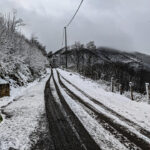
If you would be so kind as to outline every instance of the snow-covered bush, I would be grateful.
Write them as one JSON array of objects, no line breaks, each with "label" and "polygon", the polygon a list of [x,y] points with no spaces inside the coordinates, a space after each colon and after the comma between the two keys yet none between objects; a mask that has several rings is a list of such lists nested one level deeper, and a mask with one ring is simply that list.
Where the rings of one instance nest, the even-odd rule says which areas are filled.
[{"label": "snow-covered bush", "polygon": [[17,85],[23,85],[34,80],[37,76],[38,77],[45,72],[45,67],[48,63],[48,61],[46,55],[45,47],[40,44],[37,39],[31,38],[31,40],[28,39],[18,31],[18,28],[24,26],[22,19],[17,19],[16,16],[16,12],[15,12],[11,14],[8,14],[7,18],[2,16],[4,15],[0,15],[0,78],[7,80],[12,84]]}]

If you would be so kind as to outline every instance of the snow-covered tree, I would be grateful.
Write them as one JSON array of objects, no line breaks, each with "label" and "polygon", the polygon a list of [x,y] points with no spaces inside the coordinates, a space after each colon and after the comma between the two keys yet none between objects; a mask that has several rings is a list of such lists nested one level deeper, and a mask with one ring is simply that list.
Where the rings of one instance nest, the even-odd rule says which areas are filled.
[{"label": "snow-covered tree", "polygon": [[91,41],[86,44],[86,48],[90,50],[95,50],[96,48],[94,41]]},{"label": "snow-covered tree", "polygon": [[0,68],[0,78],[10,78],[16,81],[16,83],[20,85],[25,84],[23,83],[33,80],[34,76],[38,76],[45,70],[45,66],[46,64],[47,66],[48,62],[46,55],[47,55],[45,48],[37,39],[33,39],[29,40],[22,34],[18,31],[26,24],[24,24],[22,19],[18,19],[16,11],[13,11],[13,13],[9,13],[5,16],[1,14],[0,17]]}]

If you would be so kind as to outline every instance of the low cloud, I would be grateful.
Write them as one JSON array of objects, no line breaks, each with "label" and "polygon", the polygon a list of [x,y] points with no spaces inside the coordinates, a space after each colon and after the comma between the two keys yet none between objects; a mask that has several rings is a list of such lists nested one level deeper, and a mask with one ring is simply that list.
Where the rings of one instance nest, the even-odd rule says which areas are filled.
[{"label": "low cloud", "polygon": [[[80,41],[85,43],[91,40],[95,41],[97,46],[106,46],[122,50],[133,51],[137,51],[145,53],[150,54],[150,41],[149,43],[150,35],[150,10],[149,8],[150,4],[150,0],[128,0],[124,1],[120,0],[97,0],[93,1],[89,0],[85,0],[80,10],[75,19],[71,25],[68,29],[68,44],[72,44],[76,41]],[[80,1],[81,0],[41,0],[0,0],[1,12],[4,13],[10,11],[14,8],[18,10],[18,17],[21,17],[27,25],[24,29],[24,33],[29,37],[33,33],[38,36],[40,41],[46,46],[48,51],[55,51],[61,47],[62,36],[62,32],[63,28],[68,22],[74,13]]]}]

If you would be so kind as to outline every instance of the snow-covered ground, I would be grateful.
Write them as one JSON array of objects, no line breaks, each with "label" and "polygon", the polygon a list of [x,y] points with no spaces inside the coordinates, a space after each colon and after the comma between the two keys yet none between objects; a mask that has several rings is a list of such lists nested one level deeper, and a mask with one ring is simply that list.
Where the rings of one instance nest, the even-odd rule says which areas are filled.
[{"label": "snow-covered ground", "polygon": [[[8,97],[0,99],[0,107],[1,109],[3,105],[4,106],[2,110],[4,119],[0,125],[0,149],[4,150],[8,150],[10,147],[21,150],[29,149],[32,143],[31,144],[30,137],[31,133],[35,132],[36,128],[38,128],[38,125],[40,117],[45,113],[44,98],[44,92],[45,84],[49,76],[50,72],[49,70],[48,74],[39,81],[35,81],[34,83],[30,84],[26,87],[19,88],[11,90],[11,97],[8,98]],[[11,104],[7,103],[12,102]]]},{"label": "snow-covered ground", "polygon": [[[149,105],[145,102],[138,102],[132,101],[128,98],[119,94],[110,92],[105,90],[104,87],[97,83],[85,78],[81,77],[79,74],[65,71],[58,69],[61,75],[62,75],[68,80],[78,87],[83,91],[87,93],[92,97],[96,99],[105,105],[126,118],[138,124],[144,128],[148,130],[150,130],[150,115],[149,117],[150,111],[150,105]],[[77,91],[66,82],[62,79],[65,84],[66,85],[71,87],[69,88],[75,91]],[[101,111],[103,111],[102,109]],[[105,113],[107,113],[106,111]]]},{"label": "snow-covered ground", "polygon": [[6,97],[8,96],[1,98],[0,99],[0,108],[3,107],[4,107],[15,100],[16,99],[18,99],[23,93],[26,89],[31,87],[37,84],[39,82],[37,80],[33,82],[28,84],[27,86],[18,87],[16,88],[12,86],[11,87],[10,93],[10,97]]},{"label": "snow-covered ground", "polygon": [[[76,102],[67,94],[63,88],[61,88],[60,84],[59,84],[56,71],[54,71],[54,75],[59,88],[66,101],[73,111],[77,116],[81,122],[84,126],[85,128],[96,142],[100,147],[101,149],[106,150],[110,149],[113,150],[125,150],[127,149],[123,144],[122,145],[118,139],[114,138],[115,137],[108,132],[110,131],[108,131],[102,127],[99,123],[86,112],[81,105]],[[53,91],[54,96],[58,103],[60,103],[60,101],[56,92],[55,95]],[[53,85],[52,82],[51,84]]]}]

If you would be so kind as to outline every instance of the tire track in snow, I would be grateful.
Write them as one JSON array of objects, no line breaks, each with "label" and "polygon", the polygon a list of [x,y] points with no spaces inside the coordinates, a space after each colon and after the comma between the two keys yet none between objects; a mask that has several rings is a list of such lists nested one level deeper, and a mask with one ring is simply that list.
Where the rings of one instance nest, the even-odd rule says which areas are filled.
[{"label": "tire track in snow", "polygon": [[[66,89],[66,90],[71,97],[75,100],[82,104],[85,107],[91,111],[97,116],[98,116],[100,122],[103,122],[103,125],[105,125],[106,122],[109,126],[110,127],[105,126],[103,127],[105,128],[111,132],[115,133],[116,134],[115,137],[119,137],[120,142],[126,145],[124,146],[128,146],[125,143],[129,141],[130,141],[129,146],[133,146],[132,147],[134,150],[134,145],[138,146],[137,147],[138,150],[140,146],[140,149],[144,149],[145,150],[150,149],[150,144],[142,138],[137,135],[133,132],[129,131],[128,128],[125,127],[117,123],[111,118],[102,113],[97,110],[90,104],[84,101],[77,95],[67,87],[64,85],[60,78],[59,73],[60,72],[57,72],[58,78],[59,81],[61,86]],[[124,141],[120,140],[120,135],[123,135],[121,139],[125,140]],[[117,134],[115,131],[115,130],[119,133]],[[113,129],[114,129],[115,129],[114,132]],[[102,121],[100,121],[101,119]],[[129,140],[126,140],[127,139]]]},{"label": "tire track in snow", "polygon": [[[51,146],[53,150],[77,150],[75,149],[82,150],[100,150],[99,146],[98,146],[85,129],[81,123],[70,108],[65,101],[65,100],[60,92],[52,73],[52,74],[51,78],[47,81],[45,89],[45,103],[48,121],[49,123],[49,129],[52,141],[52,146]],[[74,126],[79,135],[81,140],[76,136],[76,134],[73,129],[65,115],[62,112],[58,104],[55,100],[54,96],[52,94],[52,89],[50,86],[50,79],[53,79],[57,94],[58,94],[60,101],[67,115]],[[83,143],[80,142],[82,141]]]},{"label": "tire track in snow", "polygon": [[63,79],[68,83],[78,90],[79,91],[85,96],[91,100],[93,102],[106,110],[110,113],[114,115],[120,119],[121,120],[127,123],[128,125],[133,127],[142,134],[147,137],[150,138],[150,131],[149,131],[145,129],[139,125],[132,121],[117,113],[117,112],[106,106],[104,104],[97,100],[93,98],[89,95],[83,91],[75,85],[69,81],[65,78],[58,72]]}]

